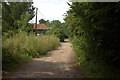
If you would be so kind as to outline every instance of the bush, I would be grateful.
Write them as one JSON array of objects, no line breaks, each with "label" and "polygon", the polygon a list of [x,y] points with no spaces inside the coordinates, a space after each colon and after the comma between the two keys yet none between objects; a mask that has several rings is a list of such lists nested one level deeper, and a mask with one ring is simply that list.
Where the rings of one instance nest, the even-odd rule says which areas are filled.
[{"label": "bush", "polygon": [[3,70],[8,70],[23,63],[27,61],[33,57],[38,57],[42,54],[45,54],[46,52],[55,48],[59,45],[59,39],[57,38],[53,35],[46,35],[36,36],[33,34],[32,33],[28,36],[26,32],[21,32],[17,34],[12,37],[5,40],[3,40],[2,45],[2,49],[3,55],[2,59],[3,65]]},{"label": "bush", "polygon": [[[120,64],[120,49],[119,51],[120,44],[120,40],[119,36],[120,32],[120,15],[119,17],[120,10],[119,5],[120,7],[120,3],[90,3],[74,2],[69,6],[71,7],[67,12],[65,19],[64,19],[66,24],[68,35],[72,37],[73,41],[74,48],[76,56],[77,62],[80,63],[81,71],[83,71],[84,75],[87,77],[118,77],[120,72],[120,68],[119,70]],[[75,35],[75,40],[74,38]]]},{"label": "bush", "polygon": [[54,29],[53,27],[53,29],[46,31],[45,35],[46,34],[52,34],[57,35],[55,36],[59,38],[61,42],[64,42],[64,40],[66,37],[66,35],[62,28],[56,28]]},{"label": "bush", "polygon": [[119,72],[117,70],[116,72],[113,68],[112,70],[110,66],[109,68],[107,64],[105,64],[104,59],[102,61],[100,57],[99,59],[99,55],[97,58],[96,55],[89,55],[91,54],[87,55],[86,53],[87,53],[86,45],[87,46],[85,41],[84,43],[84,38],[81,36],[80,38],[76,36],[73,37],[69,39],[72,41],[74,51],[75,59],[76,64],[80,67],[80,70],[81,74],[84,74],[84,77],[91,78],[108,78],[119,77],[119,75],[115,75]]}]

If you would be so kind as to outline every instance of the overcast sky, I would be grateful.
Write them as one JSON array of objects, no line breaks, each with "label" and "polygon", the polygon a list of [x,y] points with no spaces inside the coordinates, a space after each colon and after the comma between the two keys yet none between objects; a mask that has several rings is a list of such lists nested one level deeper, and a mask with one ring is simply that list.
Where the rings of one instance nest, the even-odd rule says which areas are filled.
[{"label": "overcast sky", "polygon": [[[37,14],[38,18],[37,17],[38,21],[41,19],[49,20],[50,21],[54,20],[58,20],[62,22],[64,22],[63,18],[65,17],[63,16],[65,12],[69,9],[69,7],[67,3],[68,2],[70,1],[66,0],[33,0],[34,4],[33,5],[38,8],[38,16]],[[29,22],[35,23],[35,17]]]}]

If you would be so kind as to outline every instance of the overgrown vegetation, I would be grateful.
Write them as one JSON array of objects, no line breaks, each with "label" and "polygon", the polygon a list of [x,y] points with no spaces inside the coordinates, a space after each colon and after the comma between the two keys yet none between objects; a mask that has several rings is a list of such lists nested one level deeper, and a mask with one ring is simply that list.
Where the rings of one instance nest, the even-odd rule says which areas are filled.
[{"label": "overgrown vegetation", "polygon": [[76,63],[80,66],[81,70],[81,73],[83,73],[85,77],[91,78],[103,78],[108,77],[106,78],[115,77],[119,77],[120,69],[119,70],[120,64],[120,49],[119,51],[120,44],[120,40],[119,36],[120,32],[120,14],[119,16],[120,10],[120,5],[119,1],[118,3],[91,3],[85,2],[87,3],[75,2],[74,2],[70,5],[69,3],[67,4],[71,6],[70,7],[69,11],[67,11],[66,18],[64,19],[67,26],[67,33],[71,39],[74,48],[75,54]]},{"label": "overgrown vegetation", "polygon": [[32,33],[28,36],[26,32],[21,32],[17,34],[12,37],[5,40],[3,40],[2,45],[2,51],[3,55],[2,59],[3,57],[2,61],[3,65],[3,70],[5,70],[5,71],[17,66],[25,62],[34,57],[38,57],[42,54],[45,54],[46,52],[55,48],[59,45],[59,39],[57,38],[53,35],[46,35],[36,36],[33,34]]}]

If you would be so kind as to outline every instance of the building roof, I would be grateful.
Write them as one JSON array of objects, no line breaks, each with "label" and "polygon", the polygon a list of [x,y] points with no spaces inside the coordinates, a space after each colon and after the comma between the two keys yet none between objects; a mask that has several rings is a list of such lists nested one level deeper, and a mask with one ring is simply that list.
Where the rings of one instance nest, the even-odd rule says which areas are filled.
[{"label": "building roof", "polygon": [[[48,30],[49,28],[44,24],[37,24],[37,29],[39,29]],[[35,25],[34,23],[33,29],[35,29]]]}]

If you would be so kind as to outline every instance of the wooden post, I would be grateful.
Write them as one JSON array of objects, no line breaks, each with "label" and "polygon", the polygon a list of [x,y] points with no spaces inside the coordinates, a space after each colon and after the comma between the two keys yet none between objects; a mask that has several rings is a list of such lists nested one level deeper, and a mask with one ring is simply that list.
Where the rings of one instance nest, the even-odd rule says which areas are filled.
[{"label": "wooden post", "polygon": [[35,29],[36,34],[37,32],[37,12],[38,8],[36,8],[36,20]]}]

